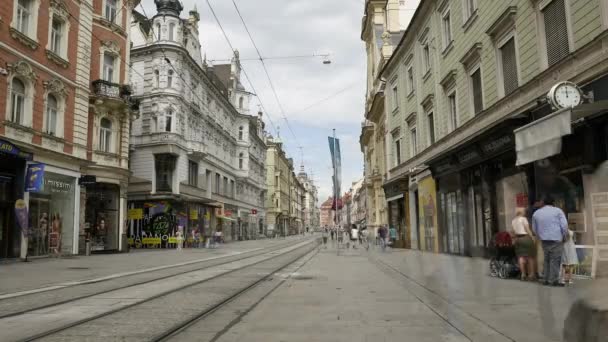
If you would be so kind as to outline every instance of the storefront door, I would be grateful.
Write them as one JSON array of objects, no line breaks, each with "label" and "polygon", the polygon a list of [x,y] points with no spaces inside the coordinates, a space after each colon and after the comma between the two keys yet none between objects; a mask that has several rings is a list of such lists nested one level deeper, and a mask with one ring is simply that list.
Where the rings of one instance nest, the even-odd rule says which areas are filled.
[{"label": "storefront door", "polygon": [[30,198],[29,205],[29,213],[30,235],[28,241],[28,256],[43,256],[49,254],[49,244],[51,236],[50,205],[50,196],[38,195]]},{"label": "storefront door", "polygon": [[463,205],[461,190],[455,192],[441,193],[441,205],[443,220],[443,251],[453,254],[465,254],[464,206]]},{"label": "storefront door", "polygon": [[119,186],[114,184],[98,183],[87,187],[86,202],[86,210],[85,214],[87,226],[89,227],[88,233],[91,243],[91,251],[118,250],[119,211]]}]

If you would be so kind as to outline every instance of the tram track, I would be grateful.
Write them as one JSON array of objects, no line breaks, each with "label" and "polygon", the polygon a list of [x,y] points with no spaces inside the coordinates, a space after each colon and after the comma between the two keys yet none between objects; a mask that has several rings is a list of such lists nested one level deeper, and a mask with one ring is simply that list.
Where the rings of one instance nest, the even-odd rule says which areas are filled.
[{"label": "tram track", "polygon": [[0,298],[0,320],[34,311],[72,302],[117,290],[143,285],[173,277],[177,275],[206,269],[253,257],[281,249],[291,245],[294,245],[302,241],[290,241],[261,249],[238,254],[233,254],[205,259],[187,264],[160,270],[153,270],[149,272],[140,272],[99,280],[88,280],[54,288],[50,286],[48,290],[4,298]]},{"label": "tram track", "polygon": [[[282,269],[318,247],[318,240],[308,240],[282,249],[278,249],[235,261],[205,268],[205,275],[181,275],[177,284],[186,283],[177,287],[174,282],[164,279],[157,285],[165,285],[158,288],[152,288],[153,295],[133,299],[122,298],[129,293],[133,293],[133,288],[126,292],[119,290],[113,294],[96,296],[105,306],[96,309],[101,311],[80,319],[66,320],[66,323],[57,324],[57,318],[61,316],[61,312],[67,312],[74,317],[79,316],[73,311],[91,307],[96,301],[82,302],[88,299],[80,299],[80,306],[70,307],[70,302],[79,302],[75,300],[49,308],[54,310],[34,310],[22,315],[9,318],[15,322],[48,316],[37,328],[43,331],[35,331],[27,336],[0,336],[3,341],[74,340],[90,339],[82,335],[93,334],[91,338],[99,337],[95,332],[94,326],[106,324],[110,324],[117,338],[121,336],[118,328],[107,322],[127,322],[126,317],[139,322],[130,322],[121,330],[128,335],[133,326],[140,327],[146,326],[145,330],[153,330],[154,334],[150,333],[145,336],[130,336],[127,340],[162,340],[187,324],[205,315],[263,281],[275,273],[275,269]],[[172,314],[176,316],[177,325],[165,326],[166,322],[154,322],[150,327],[138,317],[144,317],[153,311],[165,316]],[[203,310],[196,310],[196,316],[192,316],[194,302],[189,301],[184,298],[196,298],[196,294],[207,293],[209,288],[219,289],[219,293],[211,295],[202,302]],[[224,288],[238,283],[239,292],[227,294],[222,292]],[[0,332],[4,330],[12,323],[0,318]],[[170,313],[162,312],[172,305],[176,305]],[[116,308],[111,308],[114,301],[121,302]],[[243,277],[256,280],[243,283]],[[190,317],[186,322],[183,316]],[[119,340],[125,340],[123,335]],[[36,324],[35,320],[29,323]],[[108,305],[108,299],[112,304]]]}]

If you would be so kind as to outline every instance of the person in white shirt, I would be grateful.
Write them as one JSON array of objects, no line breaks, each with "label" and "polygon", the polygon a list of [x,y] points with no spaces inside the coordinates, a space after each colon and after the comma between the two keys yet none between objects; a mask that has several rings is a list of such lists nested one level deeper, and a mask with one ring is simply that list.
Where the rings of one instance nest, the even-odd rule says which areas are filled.
[{"label": "person in white shirt", "polygon": [[515,251],[518,258],[518,261],[521,274],[521,280],[535,280],[536,276],[535,269],[536,246],[533,233],[530,229],[528,221],[525,215],[527,210],[524,208],[516,208],[516,216],[512,221],[512,232],[515,239]]}]

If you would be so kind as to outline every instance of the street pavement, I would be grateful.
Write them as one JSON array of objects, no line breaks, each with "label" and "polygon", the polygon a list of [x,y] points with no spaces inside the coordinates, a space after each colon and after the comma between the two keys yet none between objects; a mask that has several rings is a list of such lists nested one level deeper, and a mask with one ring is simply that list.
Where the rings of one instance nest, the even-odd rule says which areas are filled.
[{"label": "street pavement", "polygon": [[274,292],[217,340],[222,342],[245,341],[482,341],[561,341],[564,319],[573,300],[587,284],[583,282],[569,288],[553,288],[534,283],[488,277],[487,260],[395,249],[384,253],[378,250],[367,252],[363,249],[341,251],[339,257],[334,248],[330,246],[301,268],[299,272]]},{"label": "street pavement", "polygon": [[73,256],[62,258],[45,258],[33,259],[29,262],[16,261],[7,263],[0,263],[0,299],[4,295],[25,291],[35,290],[44,287],[54,286],[72,282],[78,282],[122,275],[126,273],[139,272],[156,268],[171,267],[215,258],[241,254],[281,244],[289,241],[301,239],[301,236],[285,238],[254,240],[226,243],[216,249],[194,248],[196,249],[185,248],[180,251],[163,249],[146,249],[132,250],[127,254],[96,254],[89,256]]}]

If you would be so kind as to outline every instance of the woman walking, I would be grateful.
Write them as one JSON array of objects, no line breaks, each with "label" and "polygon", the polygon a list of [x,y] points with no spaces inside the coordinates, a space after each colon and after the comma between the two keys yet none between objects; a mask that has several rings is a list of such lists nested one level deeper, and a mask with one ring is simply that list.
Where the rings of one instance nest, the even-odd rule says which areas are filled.
[{"label": "woman walking", "polygon": [[529,280],[532,281],[536,280],[535,265],[536,247],[533,233],[531,232],[527,218],[525,216],[526,211],[525,208],[516,208],[516,216],[512,221],[512,227],[515,238],[515,251],[518,261],[521,274],[521,281]]},{"label": "woman walking", "polygon": [[576,250],[574,239],[574,234],[572,230],[568,229],[566,240],[563,247],[562,262],[564,283],[568,285],[573,284],[572,278],[572,274],[576,266],[579,262]]}]

